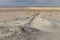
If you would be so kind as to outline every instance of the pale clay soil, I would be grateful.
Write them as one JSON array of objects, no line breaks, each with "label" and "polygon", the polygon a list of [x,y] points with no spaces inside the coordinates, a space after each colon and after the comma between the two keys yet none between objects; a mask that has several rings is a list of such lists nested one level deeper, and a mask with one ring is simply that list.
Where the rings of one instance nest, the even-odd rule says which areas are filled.
[{"label": "pale clay soil", "polygon": [[0,10],[0,40],[60,40],[60,11],[40,11],[42,10],[38,11],[27,11],[21,10],[23,11],[19,10],[21,11],[9,11],[11,12],[6,11],[2,11],[2,13]]}]

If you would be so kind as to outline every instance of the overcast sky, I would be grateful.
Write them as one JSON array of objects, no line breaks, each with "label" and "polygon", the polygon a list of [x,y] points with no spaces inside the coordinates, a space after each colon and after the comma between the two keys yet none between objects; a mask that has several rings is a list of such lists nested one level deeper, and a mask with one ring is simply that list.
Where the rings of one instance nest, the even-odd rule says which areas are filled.
[{"label": "overcast sky", "polygon": [[0,0],[0,6],[60,6],[60,0]]}]

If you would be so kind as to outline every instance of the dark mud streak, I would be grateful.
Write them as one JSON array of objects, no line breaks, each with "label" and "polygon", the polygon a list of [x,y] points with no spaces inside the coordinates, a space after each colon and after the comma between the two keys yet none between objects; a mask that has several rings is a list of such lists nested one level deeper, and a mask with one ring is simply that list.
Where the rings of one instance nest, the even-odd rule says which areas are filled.
[{"label": "dark mud streak", "polygon": [[[27,37],[28,40],[37,40],[37,38],[36,38],[39,34],[40,36],[40,30],[28,27],[24,26],[26,27],[21,27],[23,36]],[[36,37],[34,37],[35,35]],[[30,30],[31,30],[31,31],[30,32]]]},{"label": "dark mud streak", "polygon": [[36,13],[38,14],[33,15],[33,17],[29,23],[28,22],[29,26],[33,20],[34,20],[36,16],[40,14],[41,13]]}]

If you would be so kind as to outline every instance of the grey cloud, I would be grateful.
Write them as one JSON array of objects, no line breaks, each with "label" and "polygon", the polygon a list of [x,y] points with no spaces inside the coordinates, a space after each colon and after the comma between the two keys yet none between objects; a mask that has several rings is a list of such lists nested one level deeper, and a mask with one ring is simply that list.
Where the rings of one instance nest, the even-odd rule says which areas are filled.
[{"label": "grey cloud", "polygon": [[0,0],[0,6],[60,6],[60,0]]}]

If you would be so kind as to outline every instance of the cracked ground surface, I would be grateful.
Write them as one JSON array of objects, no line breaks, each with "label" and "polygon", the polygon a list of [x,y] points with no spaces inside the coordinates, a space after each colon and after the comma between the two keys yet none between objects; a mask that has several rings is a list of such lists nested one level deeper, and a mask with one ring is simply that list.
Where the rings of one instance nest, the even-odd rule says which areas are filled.
[{"label": "cracked ground surface", "polygon": [[5,11],[0,13],[0,40],[60,40],[60,11],[25,11],[21,10],[23,11],[19,10],[21,11],[9,11],[11,12]]}]

